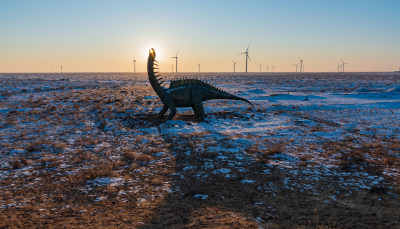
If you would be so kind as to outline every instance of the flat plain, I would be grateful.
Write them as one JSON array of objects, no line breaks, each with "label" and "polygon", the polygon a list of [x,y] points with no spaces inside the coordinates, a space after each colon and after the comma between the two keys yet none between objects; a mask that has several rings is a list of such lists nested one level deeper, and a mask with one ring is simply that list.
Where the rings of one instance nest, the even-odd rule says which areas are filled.
[{"label": "flat plain", "polygon": [[2,73],[0,77],[0,228],[49,227],[72,228],[283,228],[396,228],[400,223],[400,73],[197,73],[162,74],[168,79],[176,77],[200,78],[224,90],[254,102],[254,108],[240,101],[216,100],[204,102],[206,117],[205,122],[194,122],[191,108],[178,108],[178,114],[173,121],[157,122],[156,116],[162,105],[148,82],[146,74],[121,73],[15,74]]}]

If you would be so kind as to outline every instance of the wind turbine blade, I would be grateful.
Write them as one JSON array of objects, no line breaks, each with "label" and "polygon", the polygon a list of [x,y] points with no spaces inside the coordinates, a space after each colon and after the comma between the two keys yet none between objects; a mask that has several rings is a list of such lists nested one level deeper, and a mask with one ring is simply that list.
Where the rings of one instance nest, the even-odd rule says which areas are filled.
[{"label": "wind turbine blade", "polygon": [[178,56],[179,50],[178,51],[176,54],[176,58]]},{"label": "wind turbine blade", "polygon": [[248,50],[250,45],[250,41],[246,50],[247,52]]},{"label": "wind turbine blade", "polygon": [[245,54],[245,52],[237,54],[238,55]]}]

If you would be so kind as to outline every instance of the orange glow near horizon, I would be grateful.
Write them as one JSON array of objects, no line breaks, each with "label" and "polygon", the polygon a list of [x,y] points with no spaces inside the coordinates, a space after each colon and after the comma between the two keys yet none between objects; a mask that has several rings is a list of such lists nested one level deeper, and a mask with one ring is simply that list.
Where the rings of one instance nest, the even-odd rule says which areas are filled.
[{"label": "orange glow near horizon", "polygon": [[[17,1],[4,1],[0,10],[0,27],[2,31],[0,38],[0,72],[59,72],[61,64],[64,72],[133,72],[132,58],[136,59],[136,72],[145,72],[149,49],[154,47],[161,72],[174,72],[176,61],[175,56],[178,51],[178,72],[198,72],[198,63],[201,63],[201,72],[233,72],[232,60],[236,62],[236,72],[245,72],[245,56],[236,54],[245,52],[250,42],[248,72],[259,72],[261,64],[263,72],[271,71],[273,65],[276,72],[295,72],[299,58],[304,59],[304,67],[306,72],[335,72],[342,59],[347,62],[346,71],[353,72],[384,71],[392,71],[400,69],[400,44],[399,15],[400,1],[391,0],[382,4],[372,1],[363,2],[355,1],[289,1],[260,1],[256,4],[249,4],[245,1],[237,1],[233,4],[227,4],[227,1],[178,1],[179,8],[167,1],[94,1],[71,1],[24,1],[24,5]],[[267,13],[265,9],[273,9]]]}]

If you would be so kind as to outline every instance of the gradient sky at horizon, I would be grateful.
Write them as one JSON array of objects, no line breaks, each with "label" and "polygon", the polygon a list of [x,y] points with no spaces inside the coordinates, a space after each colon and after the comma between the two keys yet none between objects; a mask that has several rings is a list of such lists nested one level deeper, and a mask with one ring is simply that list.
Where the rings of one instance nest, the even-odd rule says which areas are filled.
[{"label": "gradient sky at horizon", "polygon": [[244,72],[245,56],[236,54],[244,52],[250,42],[250,54],[249,71],[258,73],[260,64],[265,72],[268,65],[270,72],[274,64],[276,72],[293,72],[300,56],[304,61],[305,71],[316,72],[337,71],[337,65],[343,60],[349,63],[346,67],[346,71],[391,71],[398,70],[400,66],[400,0],[356,0],[350,1],[338,0],[224,1],[220,0],[210,1],[135,1],[71,0],[67,1],[23,0],[0,0],[0,72],[51,72],[59,72],[62,64],[65,72],[133,72],[132,59],[133,55],[137,60],[137,72],[144,72],[149,48],[155,47],[162,72],[171,72],[175,59],[170,58],[179,51],[178,72],[196,72],[200,62],[202,72],[229,72],[233,70],[232,60],[238,61],[237,71]]}]

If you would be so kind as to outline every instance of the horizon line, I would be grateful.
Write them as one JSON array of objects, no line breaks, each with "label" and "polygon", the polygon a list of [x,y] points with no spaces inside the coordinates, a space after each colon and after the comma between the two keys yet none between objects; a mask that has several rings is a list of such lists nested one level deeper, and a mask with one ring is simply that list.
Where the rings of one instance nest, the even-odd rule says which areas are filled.
[{"label": "horizon line", "polygon": [[[298,73],[302,74],[309,73],[337,73],[341,74],[348,73],[400,73],[400,71],[396,70],[394,71],[351,71],[347,72],[327,71],[321,71],[299,72],[289,72],[285,71],[265,72],[254,71],[252,72],[227,72],[223,71],[207,72],[200,72],[196,71],[188,72],[159,72],[162,73],[166,73],[170,74],[171,73],[175,74],[194,73],[198,74],[207,73],[221,73],[242,74],[250,74],[248,73],[257,74],[264,74],[269,73],[267,74],[282,73]],[[119,74],[120,73],[141,74],[147,74],[147,72],[110,72],[106,71],[102,72],[94,71],[82,71],[60,72],[37,72],[33,71],[31,72],[0,72],[0,74],[30,74],[34,73],[49,74],[64,74],[85,73],[115,73]]]}]

